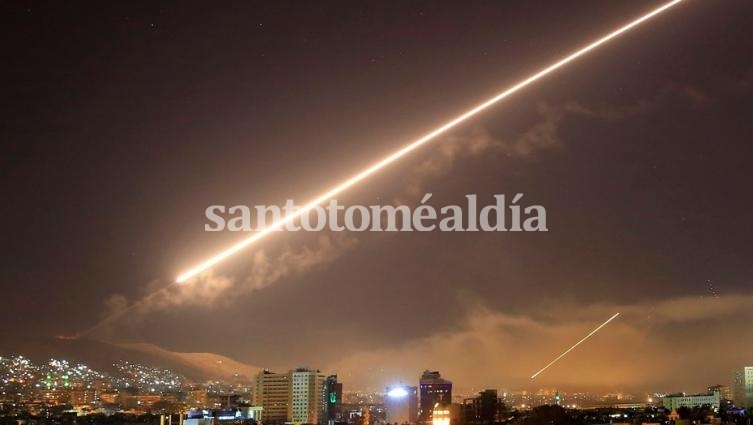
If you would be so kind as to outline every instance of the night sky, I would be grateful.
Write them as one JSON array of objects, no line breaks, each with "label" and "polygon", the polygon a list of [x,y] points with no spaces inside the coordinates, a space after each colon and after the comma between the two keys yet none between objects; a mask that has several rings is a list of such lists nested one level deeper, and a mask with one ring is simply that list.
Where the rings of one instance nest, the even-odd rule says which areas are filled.
[{"label": "night sky", "polygon": [[[487,205],[495,194],[525,194],[520,204],[545,206],[549,232],[284,233],[274,236],[220,266],[194,286],[143,305],[88,336],[113,342],[146,341],[172,351],[214,352],[257,366],[285,369],[303,365],[339,373],[348,387],[380,389],[394,380],[413,382],[424,368],[438,369],[461,388],[518,388],[544,386],[591,389],[699,390],[716,383],[731,383],[734,369],[753,363],[753,166],[753,2],[743,0],[711,1],[689,0],[504,102],[338,198],[341,205],[418,204],[423,193],[433,193],[431,205],[465,204],[465,194],[477,194]],[[462,111],[586,43],[662,3],[654,1],[509,1],[457,2],[282,2],[194,3],[10,2],[3,5],[0,188],[3,200],[0,335],[3,347],[23,349],[22,339],[73,334],[172,281],[177,274],[245,235],[204,232],[208,205],[281,205],[289,198],[301,203]],[[616,311],[624,312],[618,321],[533,383],[527,377]]]}]

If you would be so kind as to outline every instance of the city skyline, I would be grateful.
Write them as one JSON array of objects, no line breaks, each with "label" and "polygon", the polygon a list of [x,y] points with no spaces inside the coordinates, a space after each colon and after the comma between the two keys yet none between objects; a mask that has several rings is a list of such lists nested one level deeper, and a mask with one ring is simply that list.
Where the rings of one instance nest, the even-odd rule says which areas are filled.
[{"label": "city skyline", "polygon": [[[447,400],[455,402],[490,389],[498,390],[505,394],[552,396],[556,393],[567,394],[589,394],[581,390],[554,386],[535,386],[533,380],[528,388],[512,388],[506,385],[499,385],[481,388],[474,388],[463,385],[453,385],[452,381],[443,378],[439,371],[420,370],[414,376],[390,382],[381,388],[358,388],[338,380],[336,371],[325,371],[300,366],[284,370],[279,373],[266,368],[256,370],[249,374],[249,370],[227,370],[220,374],[213,375],[211,370],[201,372],[196,370],[180,372],[172,369],[166,363],[148,364],[121,359],[106,365],[100,363],[97,367],[61,358],[48,358],[41,361],[17,354],[9,356],[0,356],[0,386],[15,382],[31,389],[53,390],[72,389],[99,389],[91,383],[95,381],[110,380],[106,389],[140,389],[147,392],[161,392],[184,391],[192,387],[210,385],[244,388],[256,397],[252,400],[259,405],[266,403],[264,385],[283,385],[292,394],[295,374],[304,373],[316,377],[314,387],[343,394],[379,394],[389,398],[392,389],[399,389],[398,398],[404,397],[402,389],[415,392],[416,403],[420,405],[430,405]],[[652,398],[677,394],[711,394],[718,391],[721,400],[743,400],[750,397],[753,402],[753,366],[738,367],[732,377],[721,378],[702,389],[698,388],[656,388],[633,392],[616,389],[610,391],[594,392],[593,396],[623,395],[633,401],[637,395],[647,395]],[[325,404],[327,398],[322,395],[316,404]],[[421,412],[417,410],[414,414],[418,417]]]},{"label": "city skyline", "polygon": [[120,360],[113,362],[105,373],[83,364],[53,358],[38,364],[21,355],[0,358],[0,412],[5,418],[30,417],[63,419],[67,416],[110,418],[117,423],[126,415],[138,415],[141,419],[159,417],[160,422],[171,421],[175,415],[180,423],[191,425],[197,420],[255,424],[365,425],[373,423],[439,425],[504,423],[555,409],[559,414],[581,416],[586,415],[623,418],[644,416],[675,423],[690,416],[726,418],[732,422],[735,417],[746,419],[746,408],[753,412],[753,367],[744,367],[736,375],[736,386],[709,385],[704,392],[690,394],[682,392],[625,393],[621,392],[602,394],[564,391],[558,388],[543,388],[533,391],[488,388],[468,394],[453,392],[453,384],[438,371],[425,370],[416,376],[418,385],[400,384],[385,387],[384,391],[366,392],[349,389],[335,374],[328,375],[317,369],[299,367],[282,372],[261,370],[252,378],[235,374],[230,380],[189,378],[163,366],[147,365]]}]

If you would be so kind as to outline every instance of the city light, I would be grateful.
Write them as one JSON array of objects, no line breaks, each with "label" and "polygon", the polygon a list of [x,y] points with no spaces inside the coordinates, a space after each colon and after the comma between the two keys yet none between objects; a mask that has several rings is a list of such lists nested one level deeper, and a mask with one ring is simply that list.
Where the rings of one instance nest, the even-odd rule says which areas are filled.
[{"label": "city light", "polygon": [[445,408],[439,408],[438,404],[436,404],[432,413],[432,425],[450,425],[450,411]]},{"label": "city light", "polygon": [[409,394],[407,390],[405,388],[401,387],[397,387],[392,389],[386,394],[390,397],[393,398],[401,398],[405,397]]}]

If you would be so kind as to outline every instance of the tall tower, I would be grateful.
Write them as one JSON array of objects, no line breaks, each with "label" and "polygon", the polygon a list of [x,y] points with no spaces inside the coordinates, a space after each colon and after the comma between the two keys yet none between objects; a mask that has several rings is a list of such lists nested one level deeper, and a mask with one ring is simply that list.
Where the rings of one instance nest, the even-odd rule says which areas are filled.
[{"label": "tall tower", "polygon": [[445,406],[451,404],[452,400],[452,382],[442,378],[438,371],[433,371],[425,370],[420,379],[419,389],[420,393],[419,418],[418,419],[420,423],[428,423],[432,422],[432,411],[436,405],[441,406]]},{"label": "tall tower", "polygon": [[288,411],[290,403],[291,390],[289,373],[275,373],[268,370],[263,370],[256,376],[253,397],[254,404],[263,408],[261,420],[266,424],[270,424],[283,423],[288,421]]},{"label": "tall tower", "polygon": [[418,411],[418,392],[417,387],[401,385],[386,388],[386,396],[384,402],[386,421],[389,424],[396,424],[400,425],[407,424],[411,424],[415,425],[417,421]]},{"label": "tall tower", "polygon": [[274,373],[268,370],[261,371],[256,377],[253,397],[255,405],[263,407],[261,419],[265,424],[279,424],[290,422],[297,424],[322,424],[326,423],[325,384],[326,377],[317,370],[298,368],[285,373]]},{"label": "tall tower", "polygon": [[331,375],[326,378],[326,381],[324,391],[324,405],[325,417],[327,425],[333,425],[339,419],[340,407],[342,403],[342,383],[338,383],[337,379],[337,375]]},{"label": "tall tower", "polygon": [[326,376],[317,370],[312,370],[305,368],[298,368],[290,372],[291,378],[291,402],[289,406],[288,413],[289,421],[295,424],[313,424],[324,423],[325,419],[325,405],[324,400],[325,384]]},{"label": "tall tower", "polygon": [[747,366],[737,372],[735,378],[735,387],[734,400],[735,404],[741,407],[747,407],[745,408],[753,407],[753,366]]}]

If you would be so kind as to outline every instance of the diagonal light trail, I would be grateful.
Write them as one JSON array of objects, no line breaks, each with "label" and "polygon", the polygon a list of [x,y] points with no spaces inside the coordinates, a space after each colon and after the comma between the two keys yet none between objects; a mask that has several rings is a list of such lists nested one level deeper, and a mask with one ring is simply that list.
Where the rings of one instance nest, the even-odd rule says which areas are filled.
[{"label": "diagonal light trail", "polygon": [[547,369],[565,356],[600,330],[621,314],[618,312],[591,332],[548,364],[530,377],[535,380],[536,377]]},{"label": "diagonal light trail", "polygon": [[531,75],[491,98],[456,117],[372,165],[329,190],[303,206],[298,210],[283,217],[264,229],[218,253],[202,263],[184,272],[176,278],[176,283],[184,282],[225,260],[276,230],[280,229],[302,215],[307,213],[316,206],[322,204],[411,152],[428,143],[450,130],[522,89],[628,31],[674,6],[685,0],[673,0],[639,17]]}]

